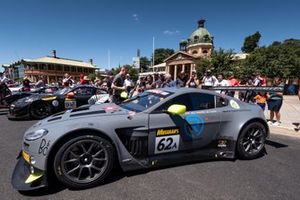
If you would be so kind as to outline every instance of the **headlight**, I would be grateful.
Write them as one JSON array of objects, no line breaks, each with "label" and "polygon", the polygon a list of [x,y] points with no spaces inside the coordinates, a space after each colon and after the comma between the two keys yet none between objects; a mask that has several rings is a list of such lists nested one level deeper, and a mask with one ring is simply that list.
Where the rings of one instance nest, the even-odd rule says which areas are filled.
[{"label": "headlight", "polygon": [[31,132],[25,135],[25,140],[30,141],[36,140],[44,136],[48,133],[48,130],[44,129],[39,129],[41,130],[37,130],[33,132]]}]

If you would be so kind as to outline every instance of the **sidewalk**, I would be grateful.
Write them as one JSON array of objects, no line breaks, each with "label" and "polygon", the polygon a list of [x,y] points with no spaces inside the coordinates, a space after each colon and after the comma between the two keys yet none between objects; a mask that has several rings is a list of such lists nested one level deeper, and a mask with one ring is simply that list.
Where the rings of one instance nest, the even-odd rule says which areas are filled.
[{"label": "sidewalk", "polygon": [[[296,127],[291,123],[298,122],[300,123],[300,102],[298,96],[289,96],[285,95],[283,100],[283,104],[280,111],[281,115],[281,124],[278,128],[282,128],[295,131],[296,132],[294,129]],[[269,112],[266,107],[265,113],[266,119],[269,119]],[[271,124],[271,129],[276,128],[277,128],[276,126],[272,126]],[[299,134],[300,136],[300,131],[298,131]]]}]

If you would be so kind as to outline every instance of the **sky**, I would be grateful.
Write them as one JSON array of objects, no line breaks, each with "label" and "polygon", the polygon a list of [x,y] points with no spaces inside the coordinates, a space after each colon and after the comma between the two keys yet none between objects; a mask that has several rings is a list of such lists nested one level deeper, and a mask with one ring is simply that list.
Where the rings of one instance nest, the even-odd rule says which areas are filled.
[{"label": "sky", "polygon": [[[188,38],[197,27],[197,21],[203,17],[206,21],[205,26],[214,38],[215,49],[222,48],[226,50],[232,49],[239,53],[245,37],[259,31],[262,35],[259,46],[269,45],[274,41],[281,41],[291,38],[300,39],[300,0],[294,0],[208,0],[189,0],[185,1],[173,0],[0,0],[0,65],[13,63],[21,59],[32,59],[50,55],[54,48],[57,52],[57,56],[87,61],[91,58],[98,67],[107,69],[126,64],[132,64],[132,59],[136,54],[138,48],[141,52],[141,56],[152,56],[153,36],[155,40],[155,48],[171,48],[178,50],[180,41]],[[107,55],[110,54],[110,63]]]}]

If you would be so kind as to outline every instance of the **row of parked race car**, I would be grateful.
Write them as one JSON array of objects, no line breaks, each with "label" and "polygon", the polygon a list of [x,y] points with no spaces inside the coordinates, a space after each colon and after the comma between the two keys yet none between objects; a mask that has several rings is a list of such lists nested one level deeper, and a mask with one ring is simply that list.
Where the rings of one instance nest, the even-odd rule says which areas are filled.
[{"label": "row of parked race car", "polygon": [[100,96],[100,101],[104,102],[108,100],[109,95],[106,90],[92,86],[88,85],[79,85],[72,88],[66,88],[60,89],[54,86],[48,86],[44,88],[39,88],[31,89],[31,92],[12,91],[12,93],[2,98],[0,102],[0,107],[5,108],[9,108],[8,119],[42,119],[55,113],[69,109],[73,109],[78,107],[90,103],[94,105],[95,101],[88,101],[91,99],[95,99],[95,95]]}]

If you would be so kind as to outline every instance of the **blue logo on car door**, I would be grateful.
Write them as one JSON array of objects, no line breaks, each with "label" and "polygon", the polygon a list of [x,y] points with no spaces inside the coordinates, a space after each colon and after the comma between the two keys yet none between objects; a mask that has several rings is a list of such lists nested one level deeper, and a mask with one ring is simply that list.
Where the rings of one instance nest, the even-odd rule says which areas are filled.
[{"label": "blue logo on car door", "polygon": [[196,114],[190,114],[186,116],[185,119],[190,126],[191,127],[185,126],[185,133],[191,138],[197,138],[201,136],[203,132],[204,128],[205,121],[204,120],[200,115]]}]

